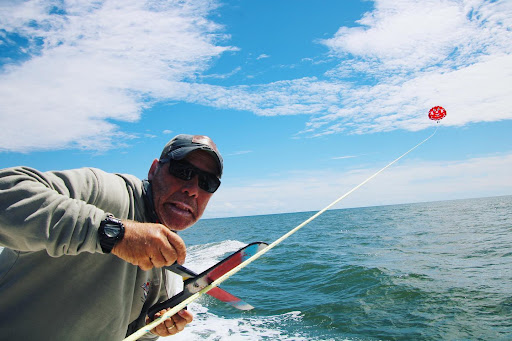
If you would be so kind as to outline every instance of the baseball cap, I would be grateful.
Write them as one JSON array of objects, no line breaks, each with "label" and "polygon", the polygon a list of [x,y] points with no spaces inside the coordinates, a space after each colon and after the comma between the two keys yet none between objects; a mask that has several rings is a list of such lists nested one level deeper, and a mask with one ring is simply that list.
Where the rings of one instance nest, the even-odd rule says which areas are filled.
[{"label": "baseball cap", "polygon": [[217,163],[219,171],[219,178],[221,177],[223,169],[223,159],[215,144],[208,136],[200,135],[195,135],[181,134],[176,136],[167,143],[163,149],[160,157],[160,161],[177,160],[182,160],[191,152],[197,150],[202,150],[210,153]]}]

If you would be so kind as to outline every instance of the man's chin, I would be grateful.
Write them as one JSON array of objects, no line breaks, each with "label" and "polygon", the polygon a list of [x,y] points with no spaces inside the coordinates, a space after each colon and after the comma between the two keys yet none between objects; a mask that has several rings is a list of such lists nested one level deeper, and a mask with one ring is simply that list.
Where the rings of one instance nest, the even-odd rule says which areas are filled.
[{"label": "man's chin", "polygon": [[172,229],[178,231],[183,230],[189,227],[194,224],[197,220],[193,214],[189,211],[180,209],[173,205],[168,204],[164,206],[165,208],[165,214],[161,217],[163,224]]},{"label": "man's chin", "polygon": [[193,225],[196,221],[197,220],[191,219],[184,219],[183,217],[179,216],[172,216],[163,220],[163,224],[172,230],[179,231],[180,231],[184,230]]}]

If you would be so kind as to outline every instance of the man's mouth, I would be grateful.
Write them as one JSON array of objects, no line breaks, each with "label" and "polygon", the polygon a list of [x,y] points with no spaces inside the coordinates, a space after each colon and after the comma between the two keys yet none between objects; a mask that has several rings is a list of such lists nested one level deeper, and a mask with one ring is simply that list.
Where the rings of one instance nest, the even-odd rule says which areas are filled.
[{"label": "man's mouth", "polygon": [[171,212],[181,215],[192,216],[194,215],[192,207],[182,202],[173,202],[165,204],[167,210],[173,211]]}]

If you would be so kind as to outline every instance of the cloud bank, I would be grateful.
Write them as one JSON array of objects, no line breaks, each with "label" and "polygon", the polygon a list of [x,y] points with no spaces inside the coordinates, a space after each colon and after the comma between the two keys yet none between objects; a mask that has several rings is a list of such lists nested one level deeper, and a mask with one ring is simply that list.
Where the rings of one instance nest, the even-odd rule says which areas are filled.
[{"label": "cloud bank", "polygon": [[[412,160],[399,163],[391,167],[337,204],[333,209],[367,206],[373,206],[493,196],[508,195],[512,192],[512,154],[507,153],[492,156],[453,161],[420,162]],[[361,168],[346,172],[338,172],[330,170],[317,170],[311,173],[295,171],[289,174],[281,174],[274,180],[268,178],[252,179],[253,185],[239,186],[222,185],[210,203],[203,217],[207,218],[296,212],[315,211],[322,209],[376,172],[378,168],[373,169]]]}]

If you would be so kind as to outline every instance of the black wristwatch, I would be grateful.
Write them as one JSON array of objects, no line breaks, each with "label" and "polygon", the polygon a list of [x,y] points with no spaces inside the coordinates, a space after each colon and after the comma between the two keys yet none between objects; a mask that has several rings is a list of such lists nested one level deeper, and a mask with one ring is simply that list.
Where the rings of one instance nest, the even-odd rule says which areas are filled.
[{"label": "black wristwatch", "polygon": [[124,226],[120,220],[109,214],[101,223],[98,231],[100,244],[103,252],[106,253],[110,253],[117,242],[123,238],[125,230]]}]

